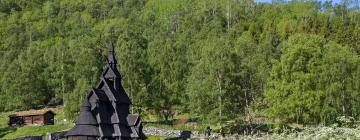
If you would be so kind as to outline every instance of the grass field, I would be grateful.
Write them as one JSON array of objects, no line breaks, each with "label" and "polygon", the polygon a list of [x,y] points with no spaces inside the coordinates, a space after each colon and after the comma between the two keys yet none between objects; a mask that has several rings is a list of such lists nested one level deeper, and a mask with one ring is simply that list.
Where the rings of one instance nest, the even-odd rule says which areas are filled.
[{"label": "grass field", "polygon": [[158,136],[148,136],[148,140],[161,140],[169,138],[170,137]]},{"label": "grass field", "polygon": [[[166,140],[164,139],[169,140],[186,140],[181,138],[172,137],[158,136],[147,136],[148,140]],[[192,138],[190,139],[185,139],[187,140],[195,140]]]},{"label": "grass field", "polygon": [[183,124],[174,124],[172,125],[168,124],[152,123],[147,123],[143,125],[146,126],[151,126],[160,128],[164,129],[173,130],[181,130],[196,131],[201,131],[205,130],[205,126],[191,126]]},{"label": "grass field", "polygon": [[[360,125],[352,126],[351,128],[341,127],[336,125],[329,127],[322,126],[320,127],[307,127],[291,124],[292,128],[300,128],[304,130],[300,132],[289,130],[284,130],[284,132],[277,132],[275,131],[272,133],[257,134],[239,135],[233,138],[231,137],[228,138],[235,139],[278,139],[282,140],[293,139],[360,139]],[[44,135],[48,132],[54,132],[61,131],[69,129],[73,127],[73,123],[66,121],[63,113],[63,109],[61,107],[51,109],[57,114],[55,117],[55,125],[37,126],[7,127],[8,115],[13,112],[0,113],[0,139],[7,139],[20,137],[27,136],[31,136]],[[203,131],[206,127],[196,123],[190,125],[185,121],[187,116],[183,116],[177,118],[169,124],[165,124],[155,121],[151,123],[145,123],[144,126],[153,126],[164,129],[177,130]],[[179,140],[179,138],[172,137],[156,136],[147,136],[149,140]]]},{"label": "grass field", "polygon": [[[55,132],[69,129],[73,127],[73,123],[66,121],[63,111],[63,107],[58,107],[56,108],[48,108],[51,109],[55,114],[56,112],[55,119],[55,125],[37,126],[31,126],[13,127],[9,127],[7,126],[8,120],[8,115],[12,114],[14,112],[10,112],[0,113],[0,139],[6,139],[27,136],[45,135],[48,132]],[[146,117],[147,122],[149,120],[154,123],[145,123],[144,126],[151,126],[158,127],[164,129],[178,130],[182,130],[199,131],[204,130],[204,126],[197,125],[188,125],[184,123],[184,120],[188,121],[187,120],[188,116],[184,115],[180,115],[175,117],[173,122],[169,124],[159,123],[161,122],[156,122],[155,116],[150,115]],[[148,139],[153,140],[173,139],[174,140],[179,139],[177,138],[168,137],[160,136],[148,136]]]},{"label": "grass field", "polygon": [[17,138],[15,137],[29,136],[44,135],[48,132],[55,132],[64,130],[69,129],[74,126],[71,124],[57,124],[59,125],[54,125],[36,126],[32,126],[14,127],[9,127],[5,126],[0,127],[0,138],[2,139]]},{"label": "grass field", "polygon": [[[13,127],[9,127],[7,126],[8,120],[8,115],[13,113],[14,112],[10,112],[2,113],[0,115],[0,139],[6,139],[19,137],[28,136],[44,135],[48,132],[55,132],[69,129],[73,127],[73,124],[70,122],[65,120],[65,118],[62,107],[59,107],[55,108],[50,108],[55,114],[56,112],[55,119],[55,125],[37,126],[31,126]],[[170,124],[153,123],[143,124],[146,126],[153,126],[165,129],[186,130],[201,130],[202,128],[194,126],[190,126],[180,123],[173,122],[175,123],[170,125]],[[159,136],[148,136],[149,139],[152,140],[174,139],[177,139],[175,138]],[[184,119],[184,115],[179,117],[175,119]],[[149,119],[153,121],[156,119]]]}]

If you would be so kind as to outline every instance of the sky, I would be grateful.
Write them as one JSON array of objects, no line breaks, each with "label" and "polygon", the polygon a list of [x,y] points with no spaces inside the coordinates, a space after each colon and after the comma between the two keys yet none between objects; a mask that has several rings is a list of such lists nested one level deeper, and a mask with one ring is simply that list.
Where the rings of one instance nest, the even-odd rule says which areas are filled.
[{"label": "sky", "polygon": [[[273,0],[254,0],[257,2],[269,2],[269,3]],[[333,3],[339,3],[342,1],[340,0],[332,0]],[[331,1],[329,0],[317,0],[323,2],[327,1]],[[286,0],[284,1],[288,1],[290,0]]]}]

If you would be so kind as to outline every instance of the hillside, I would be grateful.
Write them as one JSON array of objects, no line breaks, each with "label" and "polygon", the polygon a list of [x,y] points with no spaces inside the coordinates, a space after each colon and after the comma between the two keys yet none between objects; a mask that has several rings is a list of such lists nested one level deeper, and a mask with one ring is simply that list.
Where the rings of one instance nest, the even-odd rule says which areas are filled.
[{"label": "hillside", "polygon": [[105,61],[108,41],[113,40],[124,87],[133,102],[131,113],[139,113],[145,118],[155,116],[154,120],[168,122],[175,117],[187,113],[190,119],[199,123],[219,127],[226,122],[239,123],[253,123],[254,117],[267,118],[264,122],[282,125],[291,123],[306,124],[333,124],[338,116],[350,116],[360,120],[360,57],[360,22],[359,3],[347,1],[336,4],[328,2],[303,1],[264,3],[259,3],[249,0],[220,0],[214,1],[200,0],[53,0],[0,0],[0,112],[6,112],[63,105],[66,119],[73,120],[78,114],[79,106],[88,90],[96,84]]}]

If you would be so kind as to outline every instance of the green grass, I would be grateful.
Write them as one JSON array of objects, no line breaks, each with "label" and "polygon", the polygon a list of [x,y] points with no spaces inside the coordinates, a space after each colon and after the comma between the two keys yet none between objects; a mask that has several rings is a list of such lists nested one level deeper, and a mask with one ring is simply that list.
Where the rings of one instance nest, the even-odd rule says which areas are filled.
[{"label": "green grass", "polygon": [[0,113],[0,126],[5,125],[7,125],[8,121],[8,114],[4,113]]},{"label": "green grass", "polygon": [[173,130],[181,130],[196,131],[201,131],[205,130],[205,126],[190,126],[182,124],[171,125],[167,124],[151,123],[147,123],[143,125],[146,126],[151,126],[160,128],[164,129]]},{"label": "green grass", "polygon": [[162,140],[170,137],[160,136],[148,136],[148,140]]},{"label": "green grass", "polygon": [[[71,121],[67,120],[66,120],[63,108],[62,107],[58,107],[56,108],[51,108],[52,111],[56,114],[54,118],[55,119],[55,123],[58,124],[65,124],[72,123]],[[64,121],[65,120],[67,121]]]},{"label": "green grass", "polygon": [[182,138],[173,137],[159,136],[147,136],[148,139],[146,140],[198,140],[194,138],[186,138],[188,139]]},{"label": "green grass", "polygon": [[0,126],[0,138],[2,139],[17,138],[15,137],[29,136],[44,135],[48,132],[55,132],[64,130],[72,128],[74,126],[71,124],[62,124],[58,125],[54,125],[36,126],[32,126],[14,127]]},{"label": "green grass", "polygon": [[164,129],[173,130],[180,130],[197,131],[201,131],[205,130],[206,126],[201,124],[202,123],[189,123],[189,114],[179,114],[173,117],[169,122],[165,122],[162,120],[156,117],[155,115],[147,114],[147,116],[142,116],[142,120],[144,120],[144,122],[153,122],[151,123],[145,123],[142,125],[147,126],[152,126]]},{"label": "green grass", "polygon": [[[64,130],[69,129],[73,127],[73,124],[69,121],[65,121],[65,116],[63,112],[63,108],[61,107],[58,107],[54,108],[49,108],[56,113],[54,120],[55,118],[55,125],[37,126],[31,126],[13,127],[9,127],[7,126],[8,118],[8,114],[10,114],[14,112],[10,112],[0,113],[0,139],[6,139],[27,136],[44,135],[48,132],[55,132]],[[144,124],[144,126],[151,126],[158,127],[164,129],[179,130],[200,131],[204,130],[206,128],[200,125],[188,125],[174,121],[173,124],[151,123]],[[158,136],[149,136],[150,140],[174,139],[176,140],[177,138]],[[175,116],[174,120],[175,119],[185,119],[189,117],[186,115],[178,115],[180,116]],[[148,120],[154,121],[157,119],[153,116],[149,115],[147,117]]]}]

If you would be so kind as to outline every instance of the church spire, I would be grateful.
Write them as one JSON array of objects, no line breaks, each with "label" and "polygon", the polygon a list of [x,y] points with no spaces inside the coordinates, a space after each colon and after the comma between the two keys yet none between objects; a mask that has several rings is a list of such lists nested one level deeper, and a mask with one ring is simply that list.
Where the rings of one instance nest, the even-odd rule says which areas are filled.
[{"label": "church spire", "polygon": [[114,52],[115,53],[112,41],[110,40],[109,44],[108,48],[109,47],[108,57],[108,61],[109,65],[112,69],[116,69],[116,66],[117,62],[115,56]]}]

